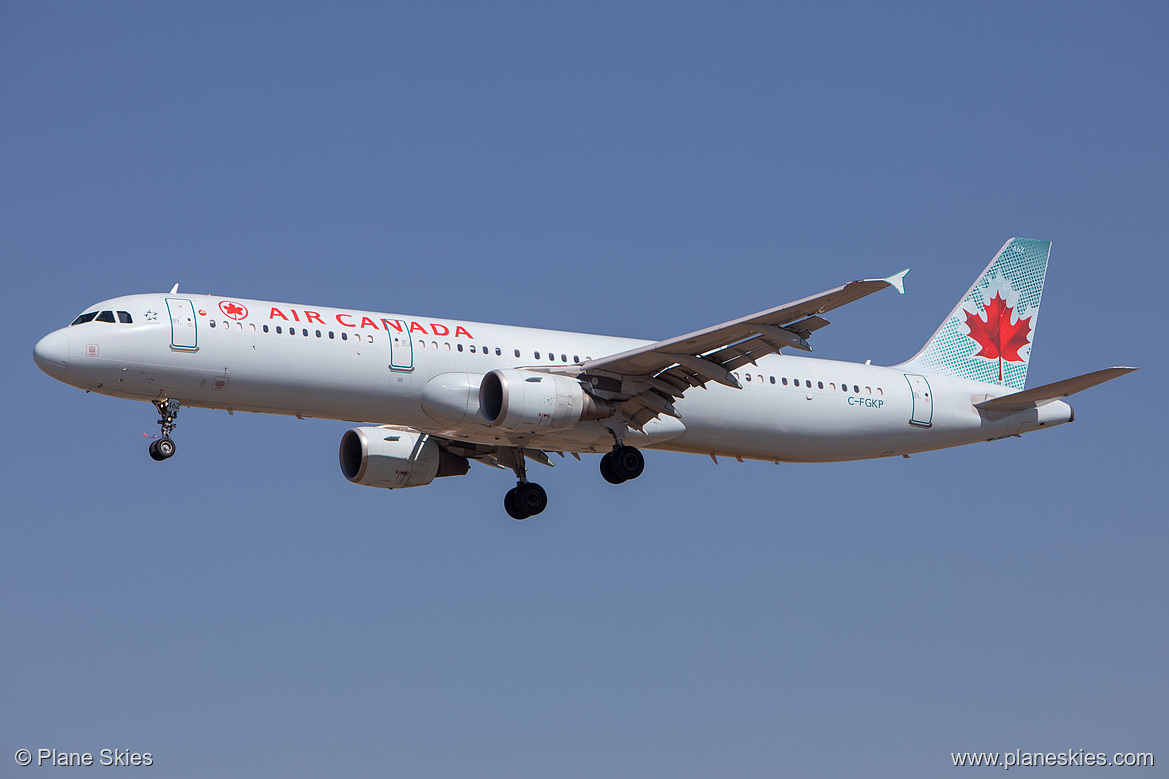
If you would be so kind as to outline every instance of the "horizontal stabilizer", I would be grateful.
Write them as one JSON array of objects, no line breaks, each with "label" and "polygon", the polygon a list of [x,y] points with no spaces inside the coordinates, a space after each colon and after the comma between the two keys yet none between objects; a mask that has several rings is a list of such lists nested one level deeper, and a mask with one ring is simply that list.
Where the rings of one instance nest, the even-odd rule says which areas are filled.
[{"label": "horizontal stabilizer", "polygon": [[974,404],[976,408],[1002,412],[1010,412],[1033,408],[1064,398],[1107,381],[1137,370],[1133,367],[1112,367],[1091,373],[1003,396]]}]

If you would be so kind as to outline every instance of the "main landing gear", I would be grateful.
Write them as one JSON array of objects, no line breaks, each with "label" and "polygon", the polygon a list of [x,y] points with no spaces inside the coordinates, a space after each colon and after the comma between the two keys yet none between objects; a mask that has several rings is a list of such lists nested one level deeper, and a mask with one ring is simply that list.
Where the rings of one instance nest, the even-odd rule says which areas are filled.
[{"label": "main landing gear", "polygon": [[176,449],[175,444],[170,435],[176,425],[176,420],[180,406],[179,399],[156,399],[152,401],[158,410],[160,417],[158,423],[161,427],[162,437],[151,442],[149,449],[150,456],[156,461],[163,461],[173,456]]},{"label": "main landing gear", "polygon": [[629,480],[634,479],[641,475],[644,469],[644,457],[637,448],[625,445],[616,445],[613,450],[602,457],[600,464],[600,472],[604,479],[612,484],[619,484]]},{"label": "main landing gear", "polygon": [[539,484],[523,481],[506,493],[504,500],[505,510],[513,519],[522,520],[540,513],[546,508],[548,500],[546,492]]},{"label": "main landing gear", "polygon": [[505,510],[513,519],[522,520],[540,513],[547,507],[548,500],[546,492],[540,485],[528,481],[526,474],[526,459],[523,448],[511,447],[500,451],[498,457],[500,464],[510,468],[515,472],[517,479],[517,486],[506,493],[504,501]]}]

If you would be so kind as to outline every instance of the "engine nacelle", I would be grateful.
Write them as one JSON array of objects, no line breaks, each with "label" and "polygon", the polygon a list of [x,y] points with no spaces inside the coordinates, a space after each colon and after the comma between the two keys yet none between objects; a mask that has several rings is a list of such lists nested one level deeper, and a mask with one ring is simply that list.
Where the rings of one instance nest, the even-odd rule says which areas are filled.
[{"label": "engine nacelle", "polygon": [[480,413],[487,423],[505,430],[520,432],[539,432],[568,430],[581,421],[607,418],[614,412],[611,404],[586,392],[579,381],[571,377],[517,369],[498,369],[485,375],[480,385],[479,398]]},{"label": "engine nacelle", "polygon": [[339,453],[340,467],[345,477],[352,482],[368,486],[391,489],[427,485],[438,477],[466,474],[469,468],[469,461],[444,450],[428,435],[409,429],[381,427],[359,427],[348,430],[342,437]]}]

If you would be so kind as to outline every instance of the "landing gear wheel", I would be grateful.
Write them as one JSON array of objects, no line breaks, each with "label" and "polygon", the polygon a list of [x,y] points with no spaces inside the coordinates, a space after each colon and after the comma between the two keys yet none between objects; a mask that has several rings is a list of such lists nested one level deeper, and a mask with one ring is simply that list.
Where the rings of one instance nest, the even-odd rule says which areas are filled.
[{"label": "landing gear wheel", "polygon": [[164,437],[151,443],[149,447],[149,455],[156,461],[162,461],[167,459],[174,455],[175,451],[175,445],[172,439]]},{"label": "landing gear wheel", "polygon": [[163,437],[155,442],[156,450],[162,460],[168,459],[175,454],[176,448],[175,443],[168,437]]},{"label": "landing gear wheel", "polygon": [[621,484],[627,480],[619,476],[613,471],[613,458],[612,453],[607,453],[603,455],[600,464],[600,470],[601,474],[606,481],[612,484]]},{"label": "landing gear wheel", "polygon": [[522,510],[516,503],[516,497],[517,489],[513,488],[506,493],[504,500],[504,505],[508,515],[517,520],[525,520],[529,515]]},{"label": "landing gear wheel", "polygon": [[547,507],[547,496],[545,490],[538,484],[528,482],[519,484],[505,494],[504,503],[505,509],[510,516],[517,520],[522,520],[540,513]]},{"label": "landing gear wheel", "polygon": [[635,479],[641,475],[644,469],[644,457],[637,448],[630,446],[620,446],[610,453],[610,468],[614,475],[623,481]]},{"label": "landing gear wheel", "polygon": [[545,490],[537,483],[527,482],[516,486],[515,504],[530,517],[541,513],[547,507],[548,499]]}]

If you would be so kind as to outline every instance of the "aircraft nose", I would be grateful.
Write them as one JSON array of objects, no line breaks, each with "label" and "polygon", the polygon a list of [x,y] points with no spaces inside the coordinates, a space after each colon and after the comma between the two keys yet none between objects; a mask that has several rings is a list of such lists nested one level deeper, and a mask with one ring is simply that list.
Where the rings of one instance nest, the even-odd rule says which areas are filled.
[{"label": "aircraft nose", "polygon": [[69,354],[69,336],[61,330],[57,330],[43,337],[34,347],[34,360],[40,369],[53,378],[61,378],[66,371]]}]

